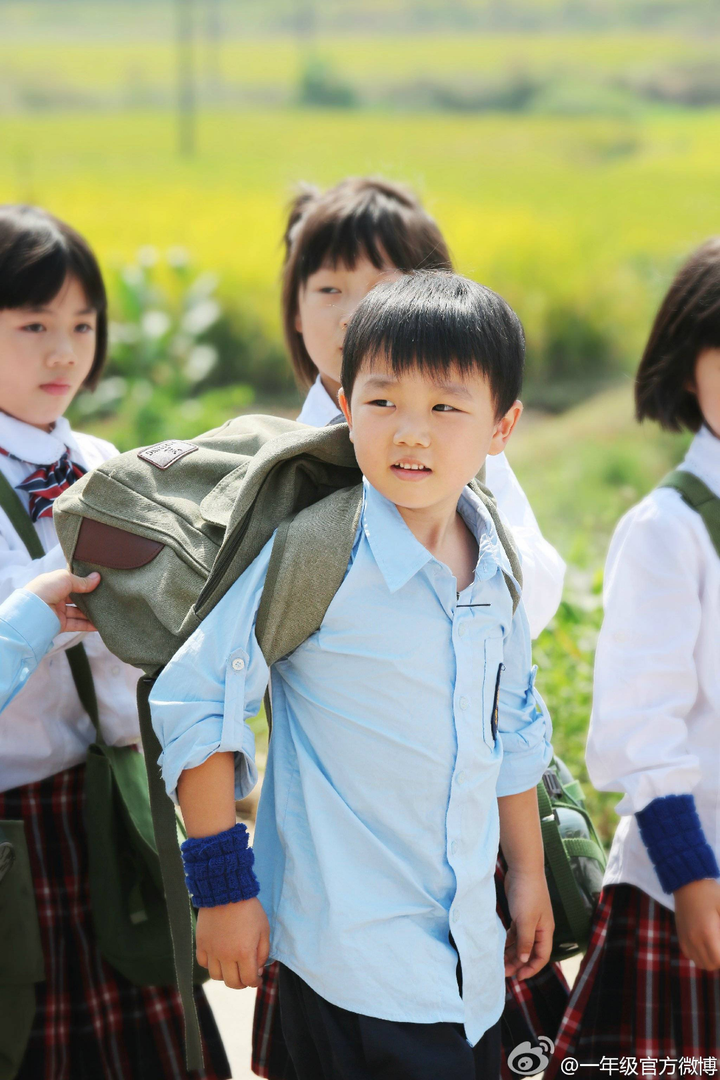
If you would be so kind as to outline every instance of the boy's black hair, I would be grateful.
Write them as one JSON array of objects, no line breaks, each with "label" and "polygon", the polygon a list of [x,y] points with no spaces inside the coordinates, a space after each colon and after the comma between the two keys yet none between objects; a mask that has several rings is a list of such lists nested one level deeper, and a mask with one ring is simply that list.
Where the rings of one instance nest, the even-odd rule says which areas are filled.
[{"label": "boy's black hair", "polygon": [[381,358],[397,376],[412,369],[432,375],[446,375],[454,368],[463,373],[480,372],[488,379],[498,418],[506,413],[520,394],[524,365],[525,337],[519,318],[505,301],[493,291],[457,274],[444,271],[418,271],[393,282],[378,285],[361,302],[349,323],[344,340],[341,382],[349,402],[356,376],[366,362]]},{"label": "boy's black hair", "polygon": [[86,241],[74,229],[40,208],[22,205],[0,205],[0,310],[44,306],[56,297],[68,276],[75,277],[83,289],[87,302],[97,313],[96,343],[93,364],[84,385],[91,389],[95,387],[104,365],[107,349],[107,299],[102,275],[96,258]]},{"label": "boy's black hair", "polygon": [[691,389],[698,355],[706,348],[720,348],[720,237],[715,237],[697,248],[677,273],[658,311],[637,373],[635,385],[636,416],[639,421],[648,418],[657,420],[664,429],[678,431],[684,427],[697,432],[703,421],[697,398]]},{"label": "boy's black hair", "polygon": [[359,257],[365,256],[380,270],[388,258],[393,267],[407,272],[420,269],[452,269],[451,258],[445,241],[436,223],[409,188],[382,179],[350,177],[324,192],[312,187],[304,187],[292,203],[284,239],[285,247],[282,287],[282,312],[284,333],[296,377],[305,386],[311,385],[318,372],[295,325],[300,288],[327,262],[334,266],[342,263],[353,269]]}]

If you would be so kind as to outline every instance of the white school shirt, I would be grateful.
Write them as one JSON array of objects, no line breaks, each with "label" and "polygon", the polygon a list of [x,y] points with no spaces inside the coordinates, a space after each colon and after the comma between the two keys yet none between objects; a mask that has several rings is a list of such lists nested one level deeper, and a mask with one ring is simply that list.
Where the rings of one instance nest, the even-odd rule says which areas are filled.
[{"label": "white school shirt", "polygon": [[[626,882],[637,887],[668,908],[674,909],[674,897],[662,890],[642,840],[635,815],[658,796],[693,793],[708,843],[720,860],[720,561],[701,518],[674,489],[658,488],[621,519],[609,548],[604,591],[605,615],[596,653],[594,702],[587,747],[587,766],[592,783],[600,790],[624,792],[616,810],[622,817],[615,835],[604,880],[606,885]],[[700,479],[720,497],[720,441],[704,428],[695,438],[681,467]]]},{"label": "white school shirt", "polygon": [[[532,637],[536,638],[548,624],[556,612],[561,600],[566,565],[557,551],[543,536],[529,502],[504,453],[486,458],[487,485],[493,493],[504,520],[509,526],[521,558],[523,574],[523,601]],[[323,385],[319,374],[305,400],[297,421],[316,427],[323,427],[343,416]]]},{"label": "white school shirt", "polygon": [[[84,761],[95,736],[92,722],[80,703],[64,650],[82,639],[93,671],[104,740],[110,745],[124,745],[140,740],[134,690],[140,673],[117,659],[107,649],[97,634],[64,634],[58,635],[50,652],[42,659],[28,681],[0,715],[0,792],[43,779]],[[51,433],[44,432],[0,412],[0,446],[14,457],[0,456],[0,470],[15,488],[40,465],[52,464],[69,448],[71,459],[88,470],[118,453],[110,442],[73,432],[64,416],[57,421]],[[67,566],[51,518],[42,518],[34,525],[47,555],[33,561],[5,513],[0,508],[0,602],[41,573]],[[26,507],[29,501],[25,492],[17,492]]]}]

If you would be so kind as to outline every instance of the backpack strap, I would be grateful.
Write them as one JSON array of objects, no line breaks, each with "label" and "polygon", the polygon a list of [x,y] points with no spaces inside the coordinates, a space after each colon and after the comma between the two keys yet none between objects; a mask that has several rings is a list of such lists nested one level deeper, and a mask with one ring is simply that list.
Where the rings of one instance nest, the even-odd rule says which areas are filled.
[{"label": "backpack strap", "polygon": [[491,517],[500,541],[510,564],[512,576],[503,571],[504,577],[513,602],[513,613],[514,615],[520,602],[523,583],[523,576],[520,558],[513,539],[504,524],[500,515],[495,498],[490,490],[484,483],[485,462],[477,477],[470,481],[469,486],[474,493],[479,497]]},{"label": "backpack strap", "polygon": [[[582,948],[587,939],[589,927],[589,918],[578,883],[575,878],[569,859],[568,840],[564,843],[560,832],[558,818],[542,778],[536,787],[545,859],[549,866],[562,899],[563,909],[576,944]],[[590,842],[582,838],[582,849],[571,853],[598,857],[594,845],[590,849]]]},{"label": "backpack strap", "polygon": [[330,604],[345,576],[359,523],[362,504],[362,484],[341,489],[284,521],[277,530],[256,622],[256,635],[269,667],[279,659],[289,654],[319,628]]},{"label": "backpack strap", "polygon": [[[32,522],[17,493],[2,472],[0,472],[0,506],[5,512],[33,560],[44,557],[45,552]],[[105,745],[100,728],[97,700],[91,668],[83,644],[79,643],[65,652],[80,701],[91,720],[95,729],[97,742]]]},{"label": "backpack strap", "polygon": [[720,556],[720,499],[706,484],[693,474],[683,469],[677,469],[666,476],[657,487],[669,487],[679,492],[685,502],[700,515],[718,555]]},{"label": "backpack strap", "polygon": [[[319,628],[332,601],[344,578],[357,532],[362,505],[362,483],[339,490],[285,520],[277,529],[256,621],[256,636],[269,668],[279,659],[289,654]],[[469,485],[489,512],[511,567],[512,575],[503,572],[512,597],[514,614],[520,599],[522,572],[519,557],[513,542],[501,519],[493,495],[475,478]],[[271,726],[270,692],[265,695],[266,716]]]},{"label": "backpack strap", "polygon": [[185,1034],[186,1062],[189,1070],[204,1071],[202,1041],[194,994],[194,962],[195,948],[192,910],[178,841],[176,810],[166,792],[158,763],[162,750],[152,725],[149,696],[157,676],[142,676],[138,681],[137,698],[141,737],[144,750],[151,812],[156,845],[159,859],[172,942],[177,982],[183,1014]]}]

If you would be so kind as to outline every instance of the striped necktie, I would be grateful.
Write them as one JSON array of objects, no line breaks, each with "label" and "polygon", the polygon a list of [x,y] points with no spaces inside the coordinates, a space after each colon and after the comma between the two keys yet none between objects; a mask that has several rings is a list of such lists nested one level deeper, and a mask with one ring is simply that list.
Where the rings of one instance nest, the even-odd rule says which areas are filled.
[{"label": "striped necktie", "polygon": [[[69,451],[68,450],[53,464],[40,466],[15,489],[27,493],[29,498],[29,513],[33,522],[46,518],[51,518],[54,500],[64,491],[84,475],[86,470],[79,465],[71,461]],[[12,458],[19,459],[0,447],[0,453]]]}]

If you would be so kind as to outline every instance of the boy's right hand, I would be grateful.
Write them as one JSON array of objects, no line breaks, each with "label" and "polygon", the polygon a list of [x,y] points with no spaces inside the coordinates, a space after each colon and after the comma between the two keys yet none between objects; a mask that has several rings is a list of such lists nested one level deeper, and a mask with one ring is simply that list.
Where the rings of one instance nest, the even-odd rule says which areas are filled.
[{"label": "boy's right hand", "polygon": [[707,971],[714,971],[720,969],[720,881],[713,879],[701,879],[687,884],[674,892],[677,933],[681,950],[687,959],[691,960],[700,968]]},{"label": "boy's right hand", "polygon": [[80,577],[73,574],[68,570],[59,570],[39,575],[25,586],[26,590],[35,594],[55,611],[61,625],[60,632],[87,632],[94,631],[95,627],[90,621],[70,600],[70,593],[87,593],[93,591],[100,582],[100,574],[94,571],[86,577]]},{"label": "boy's right hand", "polygon": [[210,977],[214,980],[223,981],[229,987],[237,989],[258,985],[269,954],[269,924],[264,910],[257,897],[246,900],[215,907],[200,908],[197,919],[196,942],[196,952],[198,963],[209,970]]}]

